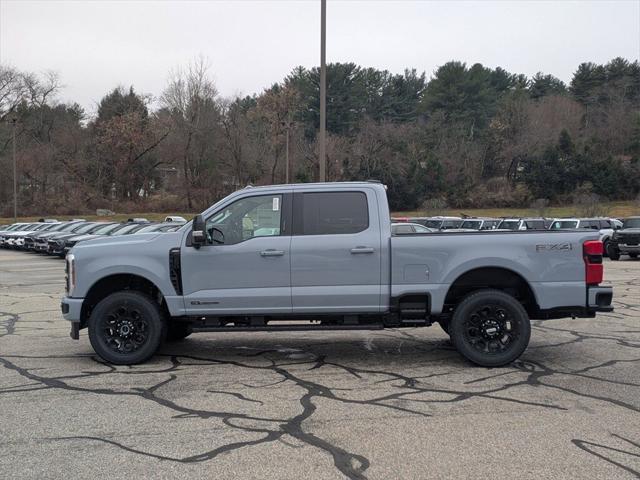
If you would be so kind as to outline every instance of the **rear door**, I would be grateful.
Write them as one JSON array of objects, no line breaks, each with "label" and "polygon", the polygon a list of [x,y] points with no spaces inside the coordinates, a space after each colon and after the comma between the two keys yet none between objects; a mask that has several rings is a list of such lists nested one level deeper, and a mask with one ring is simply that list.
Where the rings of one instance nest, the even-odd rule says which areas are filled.
[{"label": "rear door", "polygon": [[293,203],[293,234],[291,238],[291,276],[293,313],[370,312],[379,312],[381,296],[381,237],[377,201],[373,190],[363,189],[351,191],[342,190],[330,191],[307,191],[295,193]]}]

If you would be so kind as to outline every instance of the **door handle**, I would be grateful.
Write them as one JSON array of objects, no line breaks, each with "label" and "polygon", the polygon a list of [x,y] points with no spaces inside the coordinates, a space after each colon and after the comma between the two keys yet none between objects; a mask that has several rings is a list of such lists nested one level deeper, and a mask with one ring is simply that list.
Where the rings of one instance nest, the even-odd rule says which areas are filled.
[{"label": "door handle", "polygon": [[283,256],[285,252],[281,250],[269,249],[259,252],[262,257]]},{"label": "door handle", "polygon": [[353,248],[349,251],[353,254],[367,254],[374,253],[374,248],[370,247],[363,246],[359,246],[354,248]]}]

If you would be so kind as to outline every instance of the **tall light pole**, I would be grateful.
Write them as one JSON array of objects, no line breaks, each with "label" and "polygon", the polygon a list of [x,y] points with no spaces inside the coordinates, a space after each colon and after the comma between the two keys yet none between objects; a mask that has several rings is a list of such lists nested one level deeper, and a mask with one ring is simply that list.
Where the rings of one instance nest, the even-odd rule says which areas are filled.
[{"label": "tall light pole", "polygon": [[17,119],[15,116],[11,119],[12,123],[12,146],[13,168],[13,188],[14,210],[14,223],[18,222],[17,221],[17,179],[16,156],[16,129]]},{"label": "tall light pole", "polygon": [[286,128],[286,136],[285,159],[285,183],[288,184],[290,183],[290,163],[289,154],[290,134],[290,130],[292,123],[290,118],[280,124]]},{"label": "tall light pole", "polygon": [[326,146],[325,142],[326,138],[326,0],[321,0],[321,55],[320,78],[320,120],[319,143],[319,178],[320,182],[326,182]]}]

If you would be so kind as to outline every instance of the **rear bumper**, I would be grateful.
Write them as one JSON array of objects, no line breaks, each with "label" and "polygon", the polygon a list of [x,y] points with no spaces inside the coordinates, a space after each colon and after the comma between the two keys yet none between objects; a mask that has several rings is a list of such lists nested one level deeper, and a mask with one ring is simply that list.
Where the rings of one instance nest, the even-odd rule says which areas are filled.
[{"label": "rear bumper", "polygon": [[612,303],[613,290],[612,287],[606,286],[589,286],[587,292],[587,309],[592,312],[610,312],[614,310]]},{"label": "rear bumper", "polygon": [[615,309],[612,304],[612,287],[606,286],[587,286],[586,297],[586,305],[581,305],[557,307],[549,309],[539,310],[532,314],[530,318],[544,320],[549,319],[570,318],[594,318],[597,313],[604,313],[611,312]]}]

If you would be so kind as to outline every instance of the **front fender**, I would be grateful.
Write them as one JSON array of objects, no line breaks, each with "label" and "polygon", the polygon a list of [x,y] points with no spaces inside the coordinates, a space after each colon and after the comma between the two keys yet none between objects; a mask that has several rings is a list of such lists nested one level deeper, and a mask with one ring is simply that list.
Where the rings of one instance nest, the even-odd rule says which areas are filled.
[{"label": "front fender", "polygon": [[82,298],[86,297],[92,286],[101,280],[112,275],[127,274],[136,275],[144,278],[153,283],[165,298],[170,311],[172,315],[180,314],[183,308],[181,297],[176,292],[171,282],[170,276],[169,251],[179,245],[183,234],[177,231],[163,234],[141,234],[127,238],[90,240],[75,246],[71,251],[75,258],[75,264],[76,286],[72,293],[72,298]]}]

